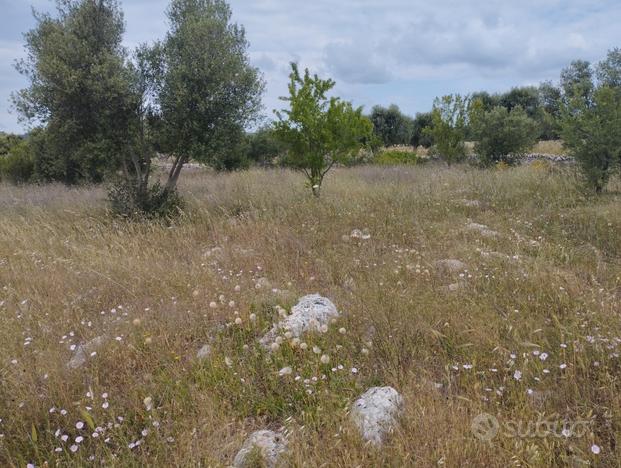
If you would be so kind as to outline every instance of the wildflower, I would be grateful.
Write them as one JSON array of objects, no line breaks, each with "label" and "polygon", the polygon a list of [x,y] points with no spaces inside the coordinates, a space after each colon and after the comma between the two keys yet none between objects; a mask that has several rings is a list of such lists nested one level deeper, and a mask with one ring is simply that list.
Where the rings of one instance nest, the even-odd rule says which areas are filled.
[{"label": "wildflower", "polygon": [[284,340],[283,339],[281,336],[277,336],[275,339],[275,343],[279,344],[278,345],[282,344]]},{"label": "wildflower", "polygon": [[516,370],[513,375],[514,379],[519,381],[520,379],[521,381],[522,374],[523,373],[519,370]]},{"label": "wildflower", "polygon": [[300,339],[298,338],[293,338],[290,343],[291,347],[293,347],[294,348],[299,346],[300,344]]},{"label": "wildflower", "polygon": [[303,342],[301,343],[300,344],[300,349],[303,350],[307,350],[308,348],[308,347],[307,343]]},{"label": "wildflower", "polygon": [[545,361],[548,357],[548,354],[544,352],[545,353],[542,353],[539,357],[539,358],[541,361]]},{"label": "wildflower", "polygon": [[271,351],[275,352],[279,350],[280,346],[277,342],[273,342],[270,347]]},{"label": "wildflower", "polygon": [[75,426],[78,430],[80,430],[84,427],[84,423],[82,421],[78,421]]},{"label": "wildflower", "polygon": [[361,352],[363,353],[361,354],[367,355],[369,354],[369,350],[366,348],[362,348]]},{"label": "wildflower", "polygon": [[139,318],[135,318],[132,322],[134,326],[139,326],[141,324],[141,320]]},{"label": "wildflower", "polygon": [[328,326],[324,324],[324,325],[321,326],[320,331],[323,333],[327,333],[328,331]]},{"label": "wildflower", "polygon": [[74,453],[78,451],[79,447],[80,446],[73,444],[75,445],[71,445],[70,450],[70,451]]},{"label": "wildflower", "polygon": [[61,438],[62,441],[65,442],[67,441],[69,437],[67,436],[69,435],[62,435]]},{"label": "wildflower", "polygon": [[352,374],[356,374],[358,373],[358,369],[354,367],[352,369],[351,367],[351,372]]},{"label": "wildflower", "polygon": [[598,445],[594,444],[591,447],[591,449],[592,453],[597,455],[598,454],[601,452],[601,448]]},{"label": "wildflower", "polygon": [[228,305],[230,308],[234,308],[235,306],[235,302],[231,300],[232,301],[229,301]]},{"label": "wildflower", "polygon": [[236,292],[240,292],[241,290],[241,289],[240,285],[236,285],[234,288],[235,293]]},{"label": "wildflower", "polygon": [[313,353],[316,354],[321,354],[321,350],[318,346],[314,346],[313,349]]},{"label": "wildflower", "polygon": [[218,306],[216,302],[215,301],[211,301],[213,302],[210,302],[209,307],[213,309],[217,308]]},{"label": "wildflower", "polygon": [[251,313],[249,317],[249,320],[253,322],[256,321],[257,316],[256,315],[255,313]]},{"label": "wildflower", "polygon": [[146,337],[144,341],[144,342],[146,345],[150,345],[152,342],[152,338],[150,337]]},{"label": "wildflower", "polygon": [[75,441],[77,444],[81,443],[84,439],[85,438],[81,436],[77,436],[79,437],[76,437]]},{"label": "wildflower", "polygon": [[228,367],[232,367],[232,361],[229,357],[225,357],[225,363]]},{"label": "wildflower", "polygon": [[342,327],[339,329],[339,333],[343,335],[346,334],[347,331],[346,330],[344,327]]},{"label": "wildflower", "polygon": [[469,364],[464,364],[462,367],[467,370],[469,370],[473,368],[473,365]]},{"label": "wildflower", "polygon": [[107,399],[108,397],[108,393],[103,393],[102,396],[102,398]]},{"label": "wildflower", "polygon": [[102,408],[104,409],[108,409],[109,405],[110,404],[106,401],[102,404]]},{"label": "wildflower", "polygon": [[571,432],[568,428],[564,428],[561,432],[562,435],[567,438],[571,436]]},{"label": "wildflower", "polygon": [[242,325],[242,319],[239,317],[238,316],[235,320],[235,324],[239,326],[240,325]]},{"label": "wildflower", "polygon": [[290,339],[294,336],[293,335],[290,331],[287,331],[284,336],[285,336],[286,339]]},{"label": "wildflower", "polygon": [[561,363],[559,367],[562,371],[563,370],[567,368],[567,365],[564,363],[562,365]]},{"label": "wildflower", "polygon": [[324,354],[325,355],[322,355],[320,359],[321,363],[326,364],[327,364],[331,361],[330,360],[329,356]]},{"label": "wildflower", "polygon": [[148,430],[146,429],[144,429],[141,433],[142,436],[145,437],[148,435]]}]

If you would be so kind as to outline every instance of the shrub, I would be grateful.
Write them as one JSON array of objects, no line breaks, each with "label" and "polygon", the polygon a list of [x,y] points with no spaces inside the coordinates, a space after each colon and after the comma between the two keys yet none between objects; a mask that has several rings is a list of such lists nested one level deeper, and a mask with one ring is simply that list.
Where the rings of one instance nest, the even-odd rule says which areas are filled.
[{"label": "shrub", "polygon": [[471,126],[474,137],[477,141],[475,147],[479,163],[485,167],[500,162],[508,164],[513,164],[517,158],[535,144],[538,131],[535,121],[528,117],[525,111],[519,106],[514,108],[510,111],[503,107],[496,107],[488,112],[481,110],[475,103],[471,116]]},{"label": "shrub", "polygon": [[119,216],[132,219],[139,219],[143,218],[152,219],[157,218],[170,219],[179,214],[184,205],[183,200],[176,190],[167,189],[158,183],[145,187],[133,181],[119,180],[111,185],[108,191],[108,198],[112,212]]},{"label": "shrub", "polygon": [[273,129],[268,127],[264,127],[259,129],[255,132],[247,135],[246,140],[246,153],[247,159],[253,163],[263,166],[271,165],[276,158],[284,153],[284,147],[280,141],[275,136]]},{"label": "shrub", "polygon": [[0,156],[0,179],[15,183],[23,183],[28,182],[33,178],[34,170],[34,163],[30,146],[26,140],[22,140],[11,148],[6,156]]},{"label": "shrub", "polygon": [[469,104],[469,98],[458,95],[450,95],[435,100],[432,115],[432,126],[428,128],[425,133],[433,139],[434,143],[434,152],[450,166],[453,163],[458,162],[464,159],[466,155],[466,150],[465,141],[468,115],[467,111]]},{"label": "shrub", "polygon": [[375,157],[374,162],[380,165],[401,165],[416,164],[420,162],[420,159],[415,152],[411,151],[407,151],[395,149],[389,149],[381,152]]},{"label": "shrub", "polygon": [[592,98],[588,100],[577,97],[573,99],[563,108],[562,132],[565,146],[578,162],[587,185],[597,193],[601,193],[605,187],[613,171],[618,170],[621,161],[621,90],[605,86],[596,89],[593,93]]}]

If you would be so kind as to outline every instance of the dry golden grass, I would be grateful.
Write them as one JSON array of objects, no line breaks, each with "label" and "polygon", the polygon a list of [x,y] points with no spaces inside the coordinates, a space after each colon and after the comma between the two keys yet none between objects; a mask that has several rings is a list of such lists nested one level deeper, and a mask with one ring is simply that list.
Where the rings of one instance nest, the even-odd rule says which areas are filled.
[{"label": "dry golden grass", "polygon": [[563,142],[559,140],[549,140],[547,141],[539,141],[531,150],[532,153],[540,154],[559,155],[567,155],[567,151],[563,148]]},{"label": "dry golden grass", "polygon": [[[484,172],[460,167],[449,169],[431,165],[405,168],[359,168],[334,171],[326,182],[323,198],[315,201],[304,188],[301,176],[285,171],[253,171],[227,175],[187,174],[181,190],[189,201],[186,215],[173,225],[127,223],[107,216],[103,190],[0,186],[0,466],[44,465],[181,466],[227,466],[251,430],[285,427],[291,443],[285,466],[485,466],[618,465],[620,457],[621,387],[619,378],[621,243],[621,202],[616,192],[595,200],[582,197],[570,172],[526,167]],[[332,365],[343,364],[343,371],[322,367],[316,355],[286,346],[266,360],[255,339],[272,323],[277,304],[289,309],[299,296],[317,292],[328,297],[345,313],[334,331],[305,338],[331,355]],[[346,410],[355,397],[372,385],[392,385],[402,393],[407,405],[399,427],[381,450],[363,444],[348,422]],[[582,437],[531,437],[526,425],[548,418],[552,421],[589,421]],[[71,346],[101,335],[108,339],[82,369],[70,370]],[[498,417],[505,429],[490,442],[479,441],[471,430],[472,419],[484,412]],[[436,260],[453,258],[467,263],[467,271],[447,276],[434,268]],[[306,378],[326,373],[309,396],[295,374]],[[470,222],[483,223],[499,234],[488,238],[465,227]],[[205,343],[212,343],[212,356],[201,363],[194,355]],[[372,238],[358,241],[348,236],[354,228],[368,229]],[[522,437],[507,435],[510,422],[522,424]],[[288,364],[295,368],[292,376],[278,377],[278,370]],[[254,287],[260,278],[267,278],[272,286]]]}]

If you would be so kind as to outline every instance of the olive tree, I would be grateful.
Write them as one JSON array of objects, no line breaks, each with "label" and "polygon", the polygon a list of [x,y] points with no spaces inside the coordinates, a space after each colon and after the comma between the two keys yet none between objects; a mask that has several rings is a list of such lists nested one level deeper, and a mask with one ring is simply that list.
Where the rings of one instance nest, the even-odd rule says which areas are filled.
[{"label": "olive tree", "polygon": [[562,128],[562,135],[565,147],[578,162],[587,185],[598,194],[603,191],[612,173],[619,170],[621,163],[621,90],[607,86],[601,86],[596,89],[589,100],[575,97],[568,104],[563,107]]},{"label": "olive tree", "polygon": [[39,180],[58,180],[69,184],[81,182],[101,182],[105,175],[116,170],[120,164],[120,155],[127,151],[129,121],[132,117],[132,95],[128,70],[126,66],[126,52],[122,45],[124,26],[123,16],[117,0],[57,0],[56,15],[35,13],[36,26],[25,34],[26,58],[17,62],[17,70],[29,80],[29,86],[13,95],[13,102],[22,120],[45,128],[45,152],[35,154],[35,166]]},{"label": "olive tree", "polygon": [[298,67],[293,62],[289,85],[289,96],[280,98],[289,103],[289,109],[275,112],[278,118],[274,125],[275,136],[287,146],[286,164],[303,172],[314,195],[319,198],[324,177],[336,163],[344,163],[356,156],[361,148],[373,139],[373,125],[362,113],[362,107],[353,108],[352,104],[335,97],[327,97],[328,93],[336,83],[330,79],[324,80],[306,70],[304,74],[300,74]]},{"label": "olive tree", "polygon": [[231,22],[231,9],[224,0],[172,0],[167,12],[170,25],[170,29],[164,41],[156,46],[159,56],[160,66],[155,100],[161,121],[159,133],[162,150],[171,155],[173,160],[165,187],[169,192],[175,190],[183,166],[191,159],[207,164],[213,163],[220,153],[238,141],[243,135],[244,128],[254,120],[260,109],[264,85],[258,69],[250,65],[247,52],[248,46],[244,28]]},{"label": "olive tree", "polygon": [[482,110],[476,101],[471,111],[470,125],[473,137],[476,141],[474,148],[481,165],[486,166],[499,162],[512,163],[535,143],[538,135],[537,123],[527,115],[526,111],[519,106],[509,110],[505,107],[498,106],[488,111]]}]

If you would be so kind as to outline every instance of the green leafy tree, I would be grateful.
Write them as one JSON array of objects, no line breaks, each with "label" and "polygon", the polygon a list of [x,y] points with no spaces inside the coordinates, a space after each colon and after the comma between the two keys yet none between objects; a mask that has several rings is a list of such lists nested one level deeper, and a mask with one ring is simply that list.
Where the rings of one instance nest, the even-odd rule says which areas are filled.
[{"label": "green leafy tree", "polygon": [[481,165],[488,166],[498,162],[505,162],[511,164],[537,141],[538,130],[536,122],[528,116],[525,110],[518,106],[509,111],[506,107],[499,106],[485,112],[481,105],[476,102],[472,105],[470,122],[473,136],[476,140],[475,149]]},{"label": "green leafy tree", "polygon": [[127,150],[132,97],[122,41],[124,29],[123,15],[116,0],[57,0],[57,16],[35,13],[37,24],[34,29],[25,34],[27,57],[17,63],[17,70],[29,79],[31,86],[13,95],[14,104],[22,119],[30,123],[44,125],[46,134],[46,151],[35,155],[38,178],[46,180],[58,180],[69,183],[102,181],[106,173],[114,171],[119,167],[122,153]]},{"label": "green leafy tree", "polygon": [[328,98],[327,94],[336,84],[332,79],[323,80],[307,71],[301,76],[297,65],[293,63],[289,86],[289,97],[280,98],[289,103],[289,108],[276,113],[278,119],[274,126],[276,135],[288,148],[287,164],[302,171],[306,176],[314,195],[319,198],[324,177],[336,163],[346,163],[357,155],[364,145],[370,143],[373,137],[373,126],[370,120],[362,114],[362,107],[353,108],[351,103],[335,97]]},{"label": "green leafy tree", "polygon": [[265,126],[258,129],[253,133],[247,134],[247,145],[246,150],[247,158],[254,163],[263,166],[269,166],[275,159],[283,154],[285,150],[284,145],[277,139],[273,127]]},{"label": "green leafy tree", "polygon": [[12,141],[5,154],[0,154],[0,180],[7,181],[13,183],[24,183],[32,180],[34,172],[34,164],[33,160],[32,147],[28,139],[19,138]]},{"label": "green leafy tree", "polygon": [[614,171],[618,171],[621,163],[621,91],[617,88],[613,88],[609,86],[599,86],[588,99],[581,95],[576,96],[563,107],[562,134],[565,146],[580,165],[585,180],[588,186],[598,194],[603,191],[610,177]]},{"label": "green leafy tree", "polygon": [[429,149],[433,144],[433,139],[429,132],[426,132],[425,129],[433,125],[433,118],[431,112],[427,112],[425,113],[417,113],[413,121],[412,128],[412,136],[410,144],[415,147],[422,146]]},{"label": "green leafy tree", "polygon": [[606,59],[598,64],[596,72],[597,78],[601,85],[616,88],[621,88],[621,48],[614,48],[608,52]]},{"label": "green leafy tree", "polygon": [[539,123],[541,127],[541,139],[560,139],[560,122],[561,114],[560,110],[561,104],[562,90],[549,81],[547,81],[540,84],[538,90],[539,100],[541,108],[541,117]]},{"label": "green leafy tree", "polygon": [[413,120],[401,112],[398,106],[393,104],[386,108],[379,106],[374,106],[369,117],[373,124],[375,133],[385,146],[402,145],[409,145],[411,141],[413,130]]},{"label": "green leafy tree", "polygon": [[448,95],[441,98],[436,98],[433,108],[432,115],[432,126],[428,127],[427,134],[434,140],[434,150],[449,166],[464,159],[466,155],[465,139],[468,122],[468,110],[470,99],[459,95]]},{"label": "green leafy tree", "polygon": [[562,90],[563,99],[566,104],[576,99],[586,100],[590,99],[595,86],[593,80],[593,71],[590,62],[581,60],[577,60],[572,62],[569,66],[563,69],[561,73],[560,86]]},{"label": "green leafy tree", "polygon": [[231,10],[224,0],[172,0],[167,13],[171,29],[162,43],[156,45],[154,49],[159,55],[159,68],[155,74],[157,81],[155,100],[161,124],[158,131],[159,141],[162,150],[174,158],[165,187],[166,191],[174,191],[183,166],[192,159],[203,163],[217,165],[218,156],[234,147],[243,136],[244,129],[259,113],[264,85],[258,70],[250,65],[247,53],[248,44],[243,27],[231,22]]}]

